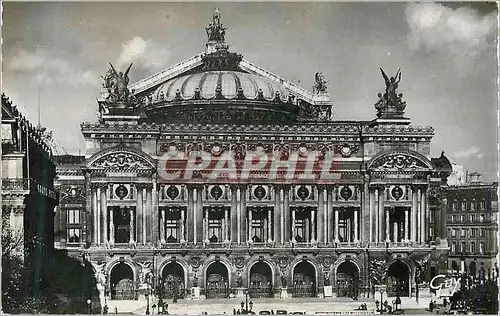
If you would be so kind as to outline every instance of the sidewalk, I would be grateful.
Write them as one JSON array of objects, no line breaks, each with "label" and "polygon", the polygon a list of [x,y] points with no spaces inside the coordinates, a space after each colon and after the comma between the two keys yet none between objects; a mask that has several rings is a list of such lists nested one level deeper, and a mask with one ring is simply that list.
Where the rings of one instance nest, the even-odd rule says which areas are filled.
[{"label": "sidewalk", "polygon": [[[294,298],[286,299],[264,298],[248,299],[253,302],[253,311],[257,313],[263,310],[271,310],[275,311],[279,309],[285,310],[288,312],[304,312],[308,314],[314,314],[317,312],[347,312],[356,310],[362,303],[366,303],[368,310],[373,312],[376,308],[375,304],[375,300],[381,298],[361,298],[356,301],[346,297],[340,298]],[[199,300],[183,299],[174,304],[170,299],[165,301],[168,305],[168,310],[170,314],[183,315],[199,315],[203,312],[210,314],[222,314],[233,315],[233,309],[238,310],[241,306],[242,299],[209,299]],[[131,313],[139,315],[145,315],[147,302],[144,300],[139,300],[135,301],[108,301],[110,315],[114,313],[114,307],[117,306],[119,313]],[[428,314],[425,310],[428,306],[431,295],[423,295],[417,303],[415,298],[401,297],[402,303],[401,308],[405,310],[405,313],[416,314]],[[388,302],[392,304],[394,297],[389,297]],[[150,311],[153,315],[152,303],[150,301]],[[382,299],[387,300],[386,295]],[[153,312],[157,314],[157,308]]]}]

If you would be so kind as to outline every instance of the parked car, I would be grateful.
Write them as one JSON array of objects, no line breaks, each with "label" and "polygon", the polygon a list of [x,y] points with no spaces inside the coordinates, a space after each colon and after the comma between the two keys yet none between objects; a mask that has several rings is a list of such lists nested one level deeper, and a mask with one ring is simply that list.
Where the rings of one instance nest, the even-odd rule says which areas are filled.
[{"label": "parked car", "polygon": [[289,313],[285,310],[276,310],[276,314],[279,315],[285,315]]},{"label": "parked car", "polygon": [[261,310],[259,313],[259,315],[270,315],[272,314],[271,311],[267,310]]}]

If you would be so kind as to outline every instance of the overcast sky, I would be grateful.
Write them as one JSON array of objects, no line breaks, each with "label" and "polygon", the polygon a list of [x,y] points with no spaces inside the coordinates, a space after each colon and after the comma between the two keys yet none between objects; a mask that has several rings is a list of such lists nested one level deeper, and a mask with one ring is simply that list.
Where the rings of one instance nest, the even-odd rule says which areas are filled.
[{"label": "overcast sky", "polygon": [[222,15],[221,22],[227,27],[226,40],[231,50],[243,54],[246,59],[280,76],[311,89],[315,72],[322,71],[329,82],[328,90],[334,103],[335,118],[340,120],[373,119],[376,113],[373,105],[377,100],[377,94],[385,89],[379,66],[391,75],[402,69],[400,88],[407,102],[406,116],[412,119],[412,125],[433,126],[436,134],[432,142],[431,155],[438,157],[443,149],[451,161],[464,165],[467,170],[483,172],[485,180],[494,180],[497,163],[497,17],[496,4],[444,3],[226,3],[19,3],[3,2],[3,90],[33,123],[38,123],[37,96],[39,91],[41,109],[41,124],[53,131],[58,142],[70,153],[84,152],[84,141],[80,131],[81,121],[95,121],[101,79],[110,61],[122,68],[129,62],[135,62],[129,77],[134,82],[203,51],[206,40],[205,26],[211,21],[214,8],[219,7]]}]

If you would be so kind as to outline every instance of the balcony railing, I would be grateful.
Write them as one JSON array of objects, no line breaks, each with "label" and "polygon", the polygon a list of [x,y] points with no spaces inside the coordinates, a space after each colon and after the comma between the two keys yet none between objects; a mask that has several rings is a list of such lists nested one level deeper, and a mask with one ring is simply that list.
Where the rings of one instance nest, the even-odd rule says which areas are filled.
[{"label": "balcony railing", "polygon": [[28,179],[14,179],[2,178],[2,190],[29,190],[29,183]]}]

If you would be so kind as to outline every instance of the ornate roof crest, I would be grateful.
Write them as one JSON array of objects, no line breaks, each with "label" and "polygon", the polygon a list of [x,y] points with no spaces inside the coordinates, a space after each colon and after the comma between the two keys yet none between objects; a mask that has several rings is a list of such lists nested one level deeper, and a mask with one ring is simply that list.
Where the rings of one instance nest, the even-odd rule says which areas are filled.
[{"label": "ornate roof crest", "polygon": [[220,21],[221,16],[218,7],[213,15],[213,21],[206,27],[205,28],[207,33],[208,39],[208,41],[214,41],[224,43],[225,37],[225,33],[226,29]]}]

